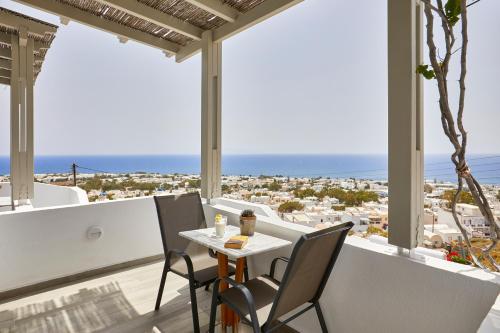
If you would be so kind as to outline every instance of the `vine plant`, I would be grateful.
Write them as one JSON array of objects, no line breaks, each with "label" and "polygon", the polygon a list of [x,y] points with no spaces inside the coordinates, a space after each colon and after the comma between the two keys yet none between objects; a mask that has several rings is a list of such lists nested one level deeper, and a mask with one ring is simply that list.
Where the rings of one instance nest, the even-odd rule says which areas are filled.
[{"label": "vine plant", "polygon": [[[424,13],[427,21],[426,34],[430,65],[419,65],[416,71],[429,80],[436,80],[439,93],[439,105],[442,127],[446,136],[454,148],[451,158],[457,174],[458,187],[455,193],[451,206],[453,217],[467,245],[474,264],[482,268],[486,268],[481,260],[481,256],[488,262],[494,271],[500,271],[500,266],[491,255],[491,251],[495,249],[500,238],[500,227],[494,216],[481,185],[475,177],[467,162],[467,149],[468,135],[463,123],[463,118],[465,103],[468,39],[468,21],[467,8],[481,0],[477,0],[469,3],[465,0],[420,0],[424,5]],[[491,244],[483,248],[479,248],[481,254],[478,256],[474,253],[472,244],[466,230],[459,220],[456,205],[465,186],[466,185],[490,228],[490,234]],[[457,52],[460,56],[460,76],[458,82],[458,104],[454,113],[450,100],[448,75],[449,75],[450,62]],[[440,24],[444,39],[444,58],[439,55],[434,36],[434,28],[435,18]],[[460,45],[457,46],[456,31],[460,28]]]}]

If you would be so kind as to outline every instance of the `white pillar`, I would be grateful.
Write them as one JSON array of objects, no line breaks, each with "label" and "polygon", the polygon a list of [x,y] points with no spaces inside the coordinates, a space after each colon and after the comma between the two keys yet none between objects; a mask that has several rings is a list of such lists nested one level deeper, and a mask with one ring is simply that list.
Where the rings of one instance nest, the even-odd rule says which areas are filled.
[{"label": "white pillar", "polygon": [[202,35],[202,97],[201,120],[201,196],[208,199],[219,197],[221,194],[221,85],[222,43],[213,43],[212,31],[205,31]]},{"label": "white pillar", "polygon": [[11,81],[11,154],[10,158],[11,162],[11,177],[12,201],[17,200],[21,204],[34,197],[34,163],[33,159],[34,153],[33,148],[34,144],[33,131],[33,86],[34,82],[33,61],[33,49],[34,43],[32,39],[28,38],[26,28],[21,27],[19,30],[19,35],[12,35],[12,42],[11,46],[12,58]]},{"label": "white pillar", "polygon": [[423,118],[422,103],[423,97],[422,78],[416,74],[417,64],[422,64],[422,22],[423,18],[422,9],[418,4],[418,0],[388,0],[388,88],[389,138],[389,243],[402,248],[411,249],[421,244],[423,233]]}]

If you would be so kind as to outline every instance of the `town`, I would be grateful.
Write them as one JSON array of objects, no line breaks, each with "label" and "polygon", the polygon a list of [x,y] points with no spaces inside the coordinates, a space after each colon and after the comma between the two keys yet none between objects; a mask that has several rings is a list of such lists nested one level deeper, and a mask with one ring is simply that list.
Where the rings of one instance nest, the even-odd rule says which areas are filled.
[{"label": "town", "polygon": [[[222,193],[225,198],[267,205],[277,212],[283,221],[321,229],[340,223],[350,221],[356,224],[351,233],[364,237],[387,237],[389,225],[388,216],[388,185],[386,181],[366,180],[350,178],[342,179],[272,176],[222,176]],[[78,174],[76,185],[87,192],[89,202],[95,202],[133,198],[167,193],[178,194],[200,190],[200,175],[172,174],[163,174],[138,172],[123,174]],[[434,180],[425,182],[425,208],[423,245],[429,248],[450,250],[462,242],[462,233],[458,230],[449,207],[457,185],[451,183]],[[490,229],[469,192],[464,191],[458,201],[457,208],[459,219],[470,237],[476,242],[480,242],[489,236]],[[36,180],[43,183],[65,186],[75,186],[73,176],[69,174],[37,174]],[[500,185],[485,185],[485,190],[496,217],[500,220]],[[0,176],[0,182],[9,180],[6,176]]]}]

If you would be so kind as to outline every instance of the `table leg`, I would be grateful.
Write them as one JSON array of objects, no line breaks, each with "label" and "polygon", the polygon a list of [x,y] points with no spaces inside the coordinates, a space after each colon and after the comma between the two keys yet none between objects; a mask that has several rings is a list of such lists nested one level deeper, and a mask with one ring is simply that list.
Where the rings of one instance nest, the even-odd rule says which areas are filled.
[{"label": "table leg", "polygon": [[[228,276],[228,257],[218,251],[217,255],[218,263],[218,274],[219,278],[223,278]],[[221,304],[221,323],[223,330],[227,326],[231,326],[231,323],[229,322],[230,316],[228,312],[229,310],[225,304]],[[219,292],[225,291],[228,287],[228,283],[222,280],[219,286]]]},{"label": "table leg", "polygon": [[[225,330],[227,326],[233,326],[233,331],[237,331],[237,326],[239,322],[239,317],[224,304],[221,304],[221,320],[222,328]],[[228,257],[221,253],[217,253],[218,263],[218,274],[219,278],[223,278],[228,276]],[[236,262],[235,281],[242,284],[243,280],[244,270],[246,262],[245,258],[238,258]],[[229,287],[227,283],[221,280],[219,287],[219,291],[221,292],[225,290]]]}]

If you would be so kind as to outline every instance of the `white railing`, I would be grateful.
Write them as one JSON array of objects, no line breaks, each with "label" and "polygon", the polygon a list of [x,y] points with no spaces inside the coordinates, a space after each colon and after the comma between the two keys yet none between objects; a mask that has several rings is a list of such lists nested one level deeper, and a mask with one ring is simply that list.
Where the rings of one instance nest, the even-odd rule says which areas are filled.
[{"label": "white railing", "polygon": [[[329,329],[334,332],[475,332],[482,323],[481,332],[495,332],[499,312],[497,308],[491,308],[499,291],[500,276],[430,257],[421,256],[418,260],[398,256],[394,248],[356,237],[349,237],[346,242],[321,301]],[[163,253],[153,199],[148,197],[100,203],[41,209],[24,212],[0,213],[0,265],[2,272],[0,279],[0,292],[36,283]],[[238,213],[245,208],[254,208],[258,214],[257,231],[274,235],[294,242],[303,234],[314,229],[281,221],[275,213],[265,206],[227,199],[218,199],[204,205],[208,222],[213,221],[214,214],[221,213],[228,216],[229,223],[238,225]],[[271,258],[279,255],[290,256],[291,247],[249,259],[250,273],[254,275],[267,272]],[[294,327],[302,332],[320,332],[313,312],[292,322]],[[103,235],[97,239],[88,239],[87,234],[90,227],[99,227]]]}]

